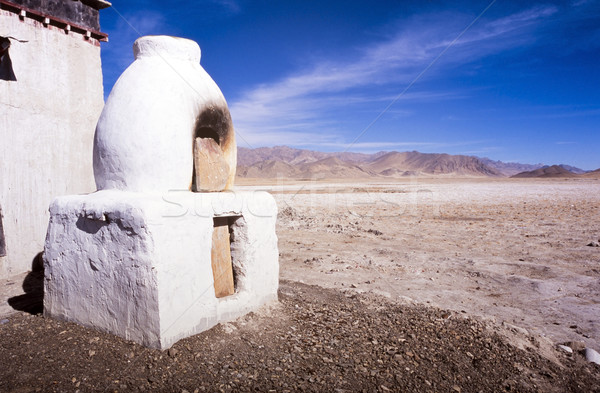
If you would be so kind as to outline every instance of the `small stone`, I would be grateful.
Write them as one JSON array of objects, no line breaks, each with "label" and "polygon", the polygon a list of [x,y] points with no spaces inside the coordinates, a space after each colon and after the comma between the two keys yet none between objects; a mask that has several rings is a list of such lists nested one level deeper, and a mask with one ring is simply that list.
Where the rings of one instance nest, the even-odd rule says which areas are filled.
[{"label": "small stone", "polygon": [[459,393],[461,392],[461,388],[459,386],[455,385],[452,388],[452,390]]},{"label": "small stone", "polygon": [[593,241],[589,243],[588,242],[587,246],[592,247],[600,247],[600,243],[598,242]]},{"label": "small stone", "polygon": [[9,322],[9,319],[2,319],[1,321],[0,319],[0,324],[3,325]]},{"label": "small stone", "polygon": [[572,348],[568,347],[570,346],[562,345],[558,345],[557,347],[567,353],[572,354],[573,352]]},{"label": "small stone", "polygon": [[178,353],[178,351],[174,348],[170,348],[168,351],[168,356],[173,357],[175,357]]},{"label": "small stone", "polygon": [[93,350],[89,350],[88,355],[91,357],[95,355],[97,353]]},{"label": "small stone", "polygon": [[591,362],[600,365],[600,354],[596,351],[595,350],[590,348],[586,348],[584,354],[585,357],[588,362]]}]

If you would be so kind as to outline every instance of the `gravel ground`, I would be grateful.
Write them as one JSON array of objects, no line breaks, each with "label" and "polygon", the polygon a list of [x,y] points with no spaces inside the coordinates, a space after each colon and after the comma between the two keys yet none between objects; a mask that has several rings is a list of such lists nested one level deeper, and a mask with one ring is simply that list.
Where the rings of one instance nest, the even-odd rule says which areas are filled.
[{"label": "gravel ground", "polygon": [[554,351],[560,364],[550,361],[534,349],[540,345],[535,337],[529,337],[532,346],[527,350],[519,349],[488,323],[468,318],[463,314],[430,307],[394,303],[383,297],[283,281],[280,288],[279,302],[236,321],[218,326],[202,334],[180,341],[168,351],[148,349],[127,341],[73,324],[21,313],[3,317],[0,326],[0,392],[127,391],[193,392],[212,391],[232,392],[245,391],[343,391],[460,392],[600,392],[600,367],[586,363],[579,354],[568,355]]},{"label": "gravel ground", "polygon": [[324,182],[286,185],[272,189],[280,208],[277,231],[280,253],[280,278],[323,287],[380,293],[394,300],[411,299],[425,304],[488,318],[525,328],[532,334],[544,336],[556,343],[568,341],[583,341],[591,348],[600,351],[600,247],[588,246],[600,241],[600,180],[568,181],[564,180],[516,181],[512,179],[441,179],[435,180],[416,180],[384,184],[335,184]]}]

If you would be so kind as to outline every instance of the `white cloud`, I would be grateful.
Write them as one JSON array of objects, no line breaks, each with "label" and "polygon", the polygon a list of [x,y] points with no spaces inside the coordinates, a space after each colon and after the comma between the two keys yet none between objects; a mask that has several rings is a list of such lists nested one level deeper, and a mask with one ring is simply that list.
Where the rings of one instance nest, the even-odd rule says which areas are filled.
[{"label": "white cloud", "polygon": [[[240,97],[230,103],[233,118],[240,136],[255,147],[282,144],[295,146],[318,145],[325,147],[343,146],[349,131],[358,134],[359,130],[344,129],[344,125],[333,121],[331,113],[363,108],[368,104],[375,104],[382,109],[381,100],[383,95],[380,90],[393,88],[400,92],[446,47],[471,20],[465,15],[443,15],[420,17],[405,22],[396,34],[387,40],[374,44],[358,53],[352,61],[332,59],[318,63],[307,69],[301,70],[275,82],[263,84],[243,93]],[[477,60],[489,54],[522,45],[524,39],[531,39],[529,34],[521,34],[524,29],[557,12],[556,6],[534,7],[496,20],[481,20],[450,49],[441,59],[435,70],[429,70],[428,73],[444,73],[444,67],[452,67]],[[406,95],[403,99],[421,96],[449,98],[454,95],[447,92],[431,92],[416,91]],[[398,97],[388,95],[387,104]],[[372,118],[379,114],[372,111]]]}]

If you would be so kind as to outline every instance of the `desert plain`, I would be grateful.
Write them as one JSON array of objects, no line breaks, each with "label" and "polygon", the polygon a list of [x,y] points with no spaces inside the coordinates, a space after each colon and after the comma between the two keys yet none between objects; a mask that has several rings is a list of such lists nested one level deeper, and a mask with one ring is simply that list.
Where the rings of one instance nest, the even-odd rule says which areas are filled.
[{"label": "desert plain", "polygon": [[278,228],[281,279],[358,292],[372,292],[399,302],[416,302],[477,316],[549,339],[553,342],[583,341],[590,347],[600,349],[600,248],[587,245],[600,242],[600,179],[417,178],[389,181],[336,180],[273,181],[267,186],[252,186],[252,179],[241,179],[243,189],[267,190],[275,196],[279,207]]},{"label": "desert plain", "polygon": [[[127,340],[70,323],[41,316],[43,272],[37,271],[4,280],[0,286],[0,391],[96,391],[235,392],[239,391],[432,392],[593,392],[600,391],[600,366],[587,362],[579,351],[584,347],[600,350],[600,220],[600,179],[520,179],[440,176],[387,179],[324,179],[288,180],[240,178],[235,189],[272,193],[279,206],[277,232],[280,256],[279,302],[179,342],[167,351],[145,348]],[[557,345],[566,343],[574,349],[572,355]]]}]

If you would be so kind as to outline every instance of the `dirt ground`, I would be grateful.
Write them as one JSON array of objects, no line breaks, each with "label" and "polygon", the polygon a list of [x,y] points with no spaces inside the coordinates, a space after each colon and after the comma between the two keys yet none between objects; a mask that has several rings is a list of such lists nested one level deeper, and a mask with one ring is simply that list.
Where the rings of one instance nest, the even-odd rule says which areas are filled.
[{"label": "dirt ground", "polygon": [[298,185],[279,184],[271,187],[280,208],[278,230],[282,278],[328,287],[377,293],[398,301],[413,301],[459,311],[526,329],[530,333],[547,337],[554,342],[581,341],[600,351],[600,248],[587,245],[600,240],[600,180],[550,180],[412,179],[404,182],[363,184],[308,182]]},{"label": "dirt ground", "polygon": [[3,319],[0,328],[0,391],[5,392],[205,392],[390,392],[600,392],[600,371],[597,366],[586,362],[581,356],[556,353],[561,366],[539,353],[545,344],[530,338],[531,349],[520,350],[495,328],[487,323],[431,307],[400,305],[376,295],[350,293],[292,282],[282,281],[278,303],[232,322],[220,325],[206,332],[180,341],[167,351],[152,350],[110,335],[101,333],[77,325],[22,313]]},{"label": "dirt ground", "polygon": [[169,351],[147,349],[130,342],[69,323],[50,320],[38,314],[41,308],[40,271],[0,282],[0,392],[55,391],[163,391],[167,392],[234,391],[497,392],[581,392],[600,391],[600,366],[586,362],[579,353],[568,354],[556,348],[556,343],[577,342],[600,351],[600,248],[587,245],[600,240],[600,180],[536,180],[410,179],[396,182],[274,182],[269,186],[257,186],[247,179],[241,189],[268,190],[277,198],[280,211],[277,230],[280,250],[280,302],[231,323],[220,325],[202,334],[180,341]]}]

